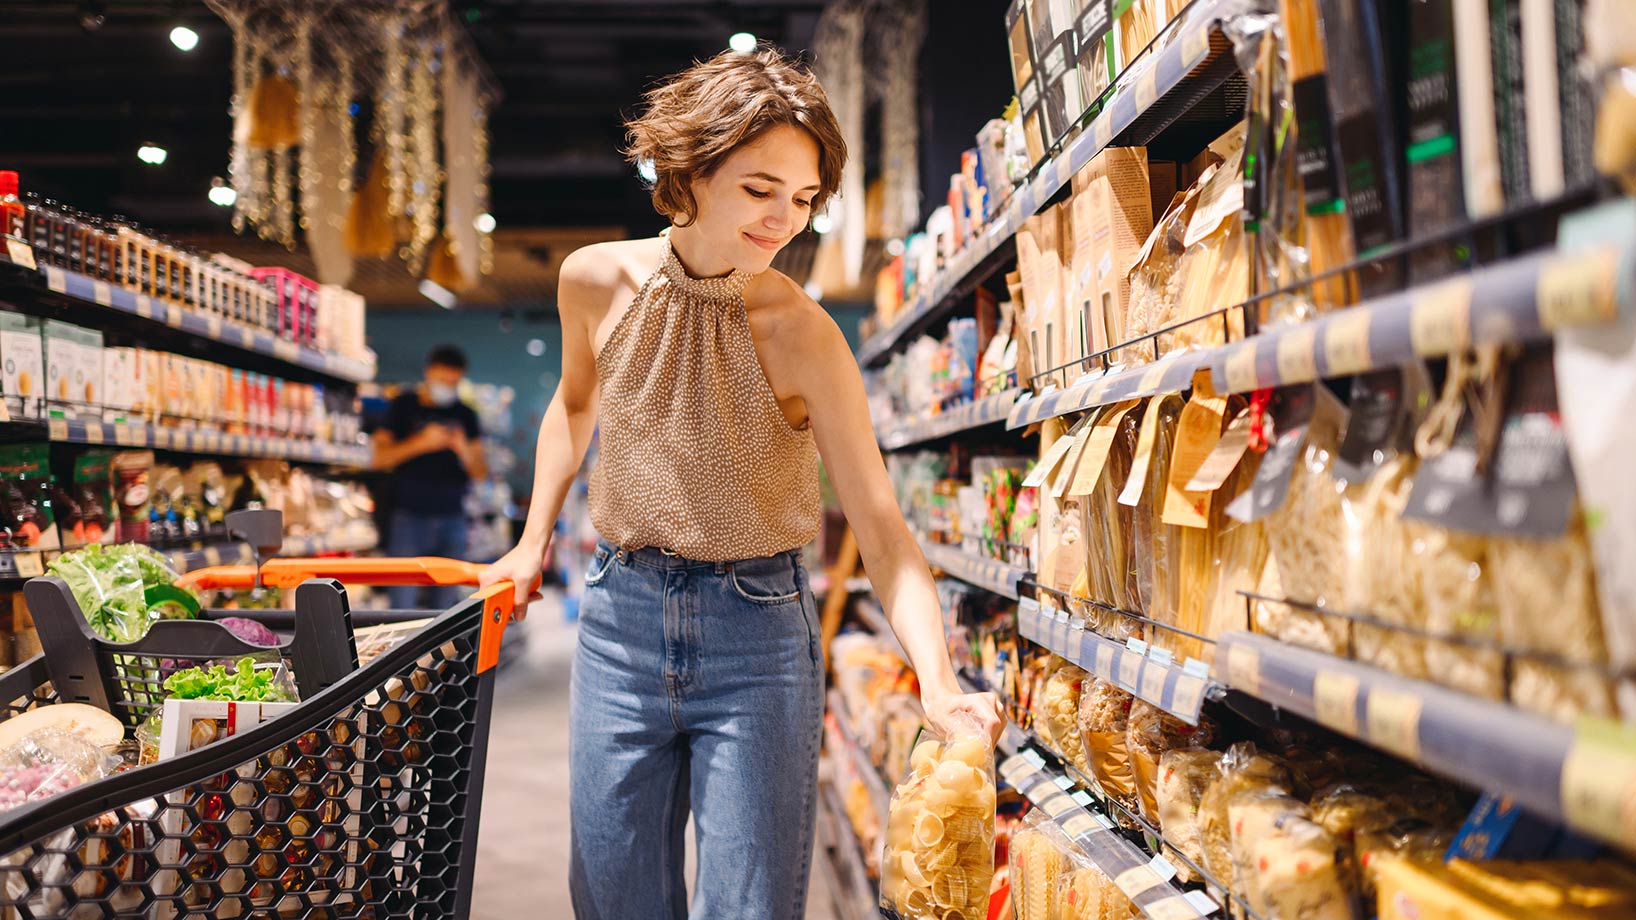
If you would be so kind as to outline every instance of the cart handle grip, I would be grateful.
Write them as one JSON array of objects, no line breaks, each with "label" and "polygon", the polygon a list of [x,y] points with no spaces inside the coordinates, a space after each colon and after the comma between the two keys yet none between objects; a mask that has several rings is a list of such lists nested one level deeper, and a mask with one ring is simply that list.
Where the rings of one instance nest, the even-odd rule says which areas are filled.
[{"label": "cart handle grip", "polygon": [[[262,564],[260,571],[263,586],[291,589],[312,578],[333,578],[345,584],[387,586],[434,586],[477,585],[483,565],[440,557],[372,558],[275,558]],[[479,589],[474,595],[484,603],[479,639],[477,673],[484,673],[497,665],[499,648],[506,627],[515,616],[515,587],[511,581],[501,581]],[[181,577],[177,583],[203,590],[252,588],[255,584],[255,566],[217,566],[196,570]],[[530,594],[540,586],[537,579]]]}]

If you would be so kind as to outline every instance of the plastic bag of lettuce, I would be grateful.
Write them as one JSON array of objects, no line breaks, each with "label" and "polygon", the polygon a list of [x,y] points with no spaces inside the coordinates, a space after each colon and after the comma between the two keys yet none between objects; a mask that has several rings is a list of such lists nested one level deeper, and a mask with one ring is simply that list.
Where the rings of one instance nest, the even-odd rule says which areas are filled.
[{"label": "plastic bag of lettuce", "polygon": [[198,614],[197,598],[173,586],[179,575],[161,554],[141,544],[94,544],[64,554],[48,565],[48,573],[66,581],[92,629],[105,639],[116,642],[131,642],[144,637],[153,622],[161,618],[190,618]]}]

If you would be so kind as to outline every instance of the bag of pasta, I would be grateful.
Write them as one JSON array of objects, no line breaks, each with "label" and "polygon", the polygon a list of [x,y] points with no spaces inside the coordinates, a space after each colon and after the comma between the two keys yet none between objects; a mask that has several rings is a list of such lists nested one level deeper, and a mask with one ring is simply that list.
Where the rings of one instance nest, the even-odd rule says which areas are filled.
[{"label": "bag of pasta", "polygon": [[1425,663],[1428,676],[1441,684],[1478,696],[1496,700],[1505,698],[1504,658],[1499,648],[1499,619],[1492,572],[1487,564],[1488,538],[1423,524],[1413,547],[1426,609],[1428,631],[1437,636],[1446,636],[1450,639],[1428,639],[1425,645]]},{"label": "bag of pasta", "polygon": [[[1291,799],[1253,799],[1245,806],[1240,798],[1240,807],[1246,816],[1242,841],[1238,833],[1239,825],[1235,817],[1235,848],[1244,847],[1248,854],[1249,900],[1253,910],[1266,920],[1353,920],[1355,893],[1351,886],[1343,850],[1333,835],[1305,814],[1306,807]],[[1263,825],[1258,816],[1271,816],[1271,821]]]},{"label": "bag of pasta", "polygon": [[1069,864],[1062,878],[1061,889],[1057,900],[1060,920],[1136,920],[1144,915],[1109,876],[1093,863],[1082,853],[1077,850],[1069,854]]},{"label": "bag of pasta", "polygon": [[1202,838],[1205,868],[1217,880],[1230,884],[1233,877],[1232,836],[1228,806],[1237,796],[1247,793],[1275,794],[1288,791],[1292,784],[1292,777],[1284,765],[1248,741],[1232,745],[1220,762],[1220,774],[1206,789],[1200,800],[1199,821]]},{"label": "bag of pasta", "polygon": [[1141,813],[1144,819],[1157,826],[1162,822],[1157,803],[1160,758],[1167,750],[1197,750],[1207,748],[1213,744],[1217,733],[1214,721],[1201,715],[1198,726],[1194,726],[1140,699],[1132,702],[1127,727],[1127,745],[1135,776]]},{"label": "bag of pasta", "polygon": [[1395,816],[1385,801],[1349,785],[1338,785],[1325,790],[1311,801],[1312,818],[1334,838],[1349,889],[1357,894],[1362,904],[1372,904],[1372,900],[1364,898],[1365,893],[1372,895],[1372,886],[1366,884],[1363,862],[1358,847],[1360,837],[1377,832],[1393,823]]},{"label": "bag of pasta", "polygon": [[1221,751],[1173,749],[1164,751],[1159,757],[1159,777],[1156,793],[1159,822],[1166,844],[1167,856],[1172,849],[1186,860],[1171,859],[1176,865],[1178,876],[1185,882],[1199,881],[1189,864],[1204,867],[1203,840],[1199,817],[1201,800],[1210,783],[1220,775]]},{"label": "bag of pasta", "polygon": [[881,907],[895,910],[902,920],[978,920],[987,916],[990,887],[994,872],[995,787],[993,750],[988,735],[974,723],[963,726],[950,740],[924,739],[916,746],[910,760],[910,772],[892,795],[881,867]]},{"label": "bag of pasta", "polygon": [[1060,898],[1063,880],[1072,868],[1070,853],[1077,849],[1056,824],[1035,810],[1024,817],[1024,827],[1013,836],[1009,849],[1009,864],[1012,904],[1016,920],[1056,920],[1060,915]]},{"label": "bag of pasta", "polygon": [[[1111,682],[1098,677],[1091,677],[1084,682],[1079,708],[1079,727],[1090,772],[1105,794],[1132,812],[1138,811],[1136,780],[1128,749],[1127,731],[1134,698]],[[1134,827],[1134,823],[1122,811],[1113,815],[1123,826]]]},{"label": "bag of pasta", "polygon": [[[1334,401],[1321,386],[1313,394],[1319,402],[1307,431],[1305,444],[1291,474],[1284,503],[1264,520],[1272,563],[1276,565],[1282,597],[1324,608],[1339,606],[1345,574],[1345,521],[1340,494],[1340,485],[1331,474],[1337,447],[1338,407],[1330,407]],[[1279,603],[1258,603],[1256,628],[1285,642],[1344,657],[1348,649],[1348,621],[1306,608]]]},{"label": "bag of pasta", "polygon": [[1055,750],[1087,776],[1091,772],[1082,737],[1078,716],[1083,687],[1089,676],[1083,669],[1070,664],[1057,669],[1048,680],[1041,709],[1056,745]]},{"label": "bag of pasta", "polygon": [[1419,567],[1414,560],[1414,545],[1424,526],[1401,518],[1413,483],[1414,457],[1402,454],[1386,462],[1362,483],[1347,488],[1341,497],[1346,529],[1346,566],[1344,606],[1351,611],[1364,612],[1406,630],[1400,630],[1360,623],[1355,628],[1356,659],[1404,676],[1421,680],[1426,674],[1424,640],[1408,630],[1424,630],[1426,617]]}]

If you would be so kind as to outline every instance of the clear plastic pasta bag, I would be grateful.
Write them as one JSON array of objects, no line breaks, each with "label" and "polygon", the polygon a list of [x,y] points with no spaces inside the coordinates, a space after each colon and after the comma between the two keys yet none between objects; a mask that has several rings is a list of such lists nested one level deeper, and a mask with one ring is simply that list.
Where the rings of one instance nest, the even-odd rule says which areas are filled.
[{"label": "clear plastic pasta bag", "polygon": [[1066,758],[1081,772],[1087,775],[1091,773],[1083,742],[1078,716],[1083,687],[1089,676],[1083,669],[1070,664],[1057,669],[1047,681],[1041,708],[1043,717],[1049,724],[1051,737],[1055,741],[1057,752]]},{"label": "clear plastic pasta bag", "polygon": [[[1412,629],[1426,628],[1419,567],[1414,562],[1414,540],[1422,525],[1401,518],[1413,483],[1414,458],[1401,454],[1380,467],[1365,483],[1347,489],[1341,498],[1347,533],[1347,557],[1344,602],[1349,611],[1366,613],[1391,624]],[[1426,676],[1424,641],[1417,634],[1361,623],[1354,628],[1355,658],[1391,672],[1418,679]]]},{"label": "clear plastic pasta bag", "polygon": [[1340,857],[1349,888],[1361,897],[1367,890],[1371,897],[1366,903],[1372,904],[1372,891],[1367,885],[1358,849],[1359,836],[1387,827],[1395,820],[1394,813],[1385,801],[1348,785],[1340,785],[1329,788],[1313,798],[1311,804],[1313,819],[1331,834],[1340,850]]},{"label": "clear plastic pasta bag", "polygon": [[1225,884],[1232,884],[1233,874],[1232,833],[1229,812],[1230,803],[1238,796],[1250,792],[1273,793],[1287,792],[1293,784],[1290,772],[1280,761],[1258,750],[1253,743],[1242,742],[1232,746],[1221,759],[1220,774],[1206,789],[1200,800],[1199,819],[1204,855],[1204,866],[1215,879]]},{"label": "clear plastic pasta bag", "polygon": [[[1161,753],[1159,760],[1159,776],[1156,794],[1160,826],[1167,845],[1167,856],[1171,849],[1198,867],[1204,867],[1203,839],[1199,819],[1199,808],[1204,792],[1212,781],[1220,775],[1220,766],[1223,754],[1217,751],[1173,749]],[[1178,875],[1185,883],[1200,880],[1186,862],[1172,859],[1176,864]]]},{"label": "clear plastic pasta bag", "polygon": [[1141,814],[1150,823],[1159,825],[1161,820],[1157,804],[1157,788],[1159,781],[1159,761],[1166,750],[1207,748],[1213,743],[1217,733],[1214,721],[1201,715],[1199,725],[1194,726],[1142,700],[1132,702],[1127,729],[1127,746],[1135,775]]},{"label": "clear plastic pasta bag", "polygon": [[1429,633],[1466,641],[1427,640],[1425,661],[1428,677],[1449,687],[1489,699],[1505,699],[1504,658],[1498,647],[1499,625],[1493,578],[1486,563],[1488,538],[1425,525],[1413,546],[1424,597]]},{"label": "clear plastic pasta bag", "polygon": [[1076,849],[1061,830],[1036,810],[1025,815],[1024,826],[1013,836],[1009,850],[1012,906],[1016,920],[1056,920],[1060,915],[1060,900],[1063,880],[1072,867],[1070,853]]},{"label": "clear plastic pasta bag", "polygon": [[1501,636],[1507,648],[1554,657],[1562,664],[1523,654],[1515,657],[1509,698],[1518,706],[1568,724],[1581,715],[1614,716],[1615,706],[1612,682],[1606,672],[1608,654],[1598,602],[1591,554],[1582,513],[1576,513],[1568,533],[1556,539],[1495,538],[1489,545],[1489,570],[1493,575]]},{"label": "clear plastic pasta bag", "polygon": [[1068,852],[1068,864],[1061,878],[1061,885],[1057,900],[1058,912],[1055,916],[1063,920],[1135,920],[1143,915],[1125,893],[1119,889],[1113,880],[1078,850]]},{"label": "clear plastic pasta bag", "polygon": [[[1251,859],[1251,904],[1264,920],[1353,920],[1355,896],[1343,848],[1329,831],[1306,815],[1306,807],[1291,799],[1282,800],[1298,807],[1280,812],[1262,832],[1245,840]],[[1267,809],[1265,800],[1256,803],[1269,812],[1277,812],[1277,804]],[[1235,835],[1235,848],[1240,842]]]},{"label": "clear plastic pasta bag", "polygon": [[[1315,424],[1301,459],[1293,470],[1284,504],[1264,520],[1272,557],[1276,564],[1284,597],[1326,608],[1339,605],[1344,575],[1345,526],[1339,484],[1330,474],[1335,448],[1333,437],[1320,433]],[[1258,628],[1282,641],[1330,654],[1347,655],[1348,621],[1313,610],[1276,603],[1258,604]]]},{"label": "clear plastic pasta bag", "polygon": [[881,870],[880,906],[895,911],[902,920],[982,920],[987,917],[990,888],[994,872],[995,766],[990,738],[974,723],[963,727],[950,740],[924,739],[913,749],[908,776],[895,788],[890,805]]},{"label": "clear plastic pasta bag", "polygon": [[[1105,793],[1133,813],[1138,809],[1136,781],[1128,747],[1127,731],[1134,698],[1111,682],[1092,676],[1084,683],[1079,706],[1079,728],[1091,774]],[[1113,815],[1122,825],[1130,827],[1135,825],[1122,811]]]}]

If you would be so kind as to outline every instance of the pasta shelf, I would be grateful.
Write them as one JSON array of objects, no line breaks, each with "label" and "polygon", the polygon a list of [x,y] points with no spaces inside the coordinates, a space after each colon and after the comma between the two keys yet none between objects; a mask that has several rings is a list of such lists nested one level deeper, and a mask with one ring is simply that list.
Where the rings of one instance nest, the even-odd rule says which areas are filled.
[{"label": "pasta shelf", "polygon": [[1022,390],[1013,388],[1001,393],[975,400],[954,408],[916,418],[897,420],[877,428],[877,438],[883,450],[895,450],[1005,421]]},{"label": "pasta shelf", "polygon": [[1291,646],[1264,636],[1236,631],[1222,636],[1218,652],[1219,675],[1228,686],[1453,779],[1512,798],[1532,812],[1623,847],[1636,849],[1636,818],[1617,804],[1636,791],[1636,734],[1624,727],[1587,718],[1572,726],[1508,706],[1421,681],[1396,676],[1361,663]]},{"label": "pasta shelf", "polygon": [[979,556],[949,545],[931,542],[923,539],[921,545],[929,563],[952,577],[1000,595],[1014,599],[1018,597],[1017,583],[1029,573],[1021,569],[1000,561]]}]

